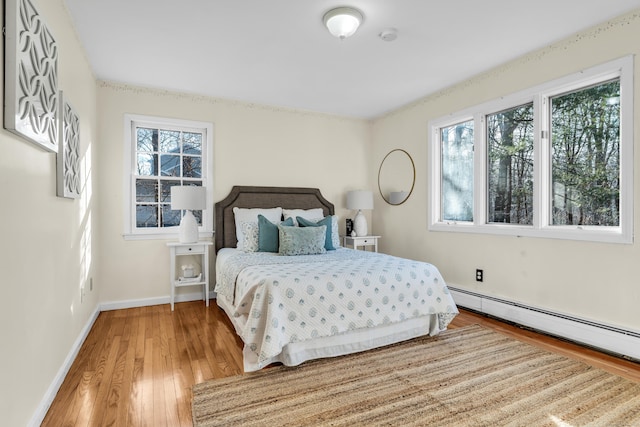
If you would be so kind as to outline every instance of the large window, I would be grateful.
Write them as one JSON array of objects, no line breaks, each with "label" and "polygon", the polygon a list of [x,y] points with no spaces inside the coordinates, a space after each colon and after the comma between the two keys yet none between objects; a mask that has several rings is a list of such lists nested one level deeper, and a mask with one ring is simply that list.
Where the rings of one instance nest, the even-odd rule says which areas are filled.
[{"label": "large window", "polygon": [[620,79],[614,80],[551,98],[552,200],[552,223],[562,225],[619,226],[620,220]]},{"label": "large window", "polygon": [[429,228],[434,230],[460,231],[630,243],[633,238],[633,117],[632,58],[628,57],[451,115],[430,123],[431,170]]},{"label": "large window", "polygon": [[[153,235],[164,237],[168,234],[176,233],[183,212],[171,209],[171,187],[184,185],[203,186],[207,188],[208,200],[211,200],[211,184],[212,124],[129,115],[125,117],[126,146],[128,170],[126,180],[128,191],[126,207],[126,236],[148,236]],[[201,211],[193,211],[194,215],[198,221],[201,232],[211,235],[212,229],[211,214]]]}]

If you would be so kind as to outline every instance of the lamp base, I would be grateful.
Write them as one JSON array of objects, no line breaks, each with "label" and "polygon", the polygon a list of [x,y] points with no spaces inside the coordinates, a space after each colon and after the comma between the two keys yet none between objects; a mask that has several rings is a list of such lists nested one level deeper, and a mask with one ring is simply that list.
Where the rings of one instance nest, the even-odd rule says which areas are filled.
[{"label": "lamp base", "polygon": [[185,214],[182,218],[180,223],[179,232],[179,243],[193,243],[198,242],[199,238],[198,228],[198,224],[196,219],[190,210],[186,210]]},{"label": "lamp base", "polygon": [[354,223],[353,224],[355,233],[357,237],[367,236],[368,231],[368,227],[366,217],[362,213],[359,209],[354,219]]}]

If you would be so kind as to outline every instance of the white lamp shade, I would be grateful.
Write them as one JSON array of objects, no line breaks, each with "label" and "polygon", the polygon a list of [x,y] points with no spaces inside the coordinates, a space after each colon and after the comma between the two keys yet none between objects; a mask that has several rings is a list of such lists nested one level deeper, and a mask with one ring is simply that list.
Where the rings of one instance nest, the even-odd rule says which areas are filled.
[{"label": "white lamp shade", "polygon": [[363,16],[361,12],[353,8],[345,7],[340,7],[331,10],[326,13],[323,18],[325,26],[333,36],[343,39],[352,36],[357,30],[363,20]]},{"label": "white lamp shade", "polygon": [[354,191],[347,192],[347,209],[354,210],[369,210],[373,209],[373,195],[371,191],[365,190],[358,190]]},{"label": "white lamp shade", "polygon": [[203,210],[206,206],[205,187],[199,186],[173,186],[171,189],[171,210]]}]

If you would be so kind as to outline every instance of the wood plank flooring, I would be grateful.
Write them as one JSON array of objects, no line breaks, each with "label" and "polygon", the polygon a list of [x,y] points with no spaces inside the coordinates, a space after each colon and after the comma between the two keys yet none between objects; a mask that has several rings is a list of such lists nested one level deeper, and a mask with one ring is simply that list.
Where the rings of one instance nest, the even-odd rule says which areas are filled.
[{"label": "wood plank flooring", "polygon": [[[173,314],[168,304],[155,306],[103,312],[99,315],[48,412],[42,426],[191,426],[191,385],[211,379],[242,373],[242,345],[225,313],[212,301],[208,308],[200,301],[176,304]],[[628,361],[520,328],[468,311],[462,310],[450,325],[451,329],[477,323],[518,339],[567,356],[636,381],[640,383],[640,364]]]}]

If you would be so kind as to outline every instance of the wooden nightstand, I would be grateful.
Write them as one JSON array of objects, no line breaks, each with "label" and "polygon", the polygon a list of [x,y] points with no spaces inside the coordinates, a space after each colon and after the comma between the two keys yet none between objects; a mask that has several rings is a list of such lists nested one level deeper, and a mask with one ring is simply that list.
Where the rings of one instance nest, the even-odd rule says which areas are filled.
[{"label": "wooden nightstand", "polygon": [[[174,310],[175,290],[177,287],[203,285],[203,295],[207,308],[209,305],[209,247],[214,243],[206,241],[200,241],[193,243],[187,243],[171,242],[166,244],[170,249],[170,277],[171,293],[170,302],[172,311]],[[180,256],[191,256],[193,255],[200,256],[201,260],[201,273],[199,277],[191,278],[184,278],[176,273],[177,270],[176,265]]]},{"label": "wooden nightstand", "polygon": [[343,236],[343,247],[350,247],[354,249],[358,249],[358,247],[362,247],[365,251],[367,247],[371,247],[373,251],[378,252],[378,240],[382,236],[361,236],[359,237]]}]

